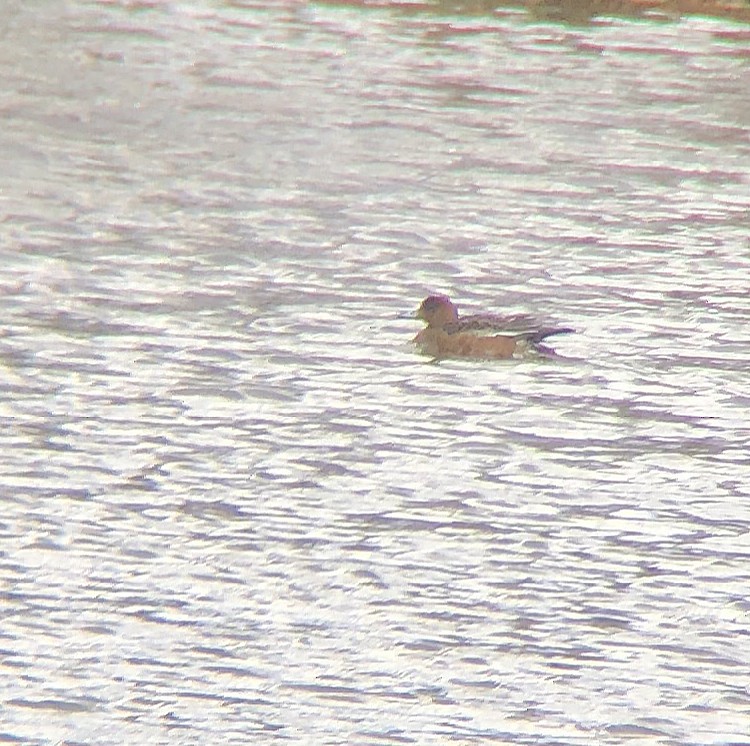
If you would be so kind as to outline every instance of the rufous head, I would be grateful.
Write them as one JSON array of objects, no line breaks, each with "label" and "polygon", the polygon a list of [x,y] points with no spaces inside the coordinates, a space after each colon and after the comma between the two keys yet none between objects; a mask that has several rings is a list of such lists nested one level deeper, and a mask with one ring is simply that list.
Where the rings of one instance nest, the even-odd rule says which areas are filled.
[{"label": "rufous head", "polygon": [[417,317],[425,321],[429,327],[441,327],[458,321],[458,312],[456,307],[447,296],[439,295],[431,295],[424,300],[417,311]]}]

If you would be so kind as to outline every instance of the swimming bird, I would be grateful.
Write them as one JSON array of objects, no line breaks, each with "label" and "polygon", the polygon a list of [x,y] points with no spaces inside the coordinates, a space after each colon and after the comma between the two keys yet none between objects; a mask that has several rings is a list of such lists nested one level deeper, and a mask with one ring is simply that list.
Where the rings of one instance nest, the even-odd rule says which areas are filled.
[{"label": "swimming bird", "polygon": [[507,316],[482,314],[460,317],[457,308],[446,295],[432,295],[423,300],[415,316],[427,323],[427,327],[418,333],[413,340],[421,352],[436,358],[450,357],[496,359],[509,358],[525,349],[545,350],[539,344],[552,335],[572,333],[574,329],[563,327],[537,327],[530,316],[522,314]]}]

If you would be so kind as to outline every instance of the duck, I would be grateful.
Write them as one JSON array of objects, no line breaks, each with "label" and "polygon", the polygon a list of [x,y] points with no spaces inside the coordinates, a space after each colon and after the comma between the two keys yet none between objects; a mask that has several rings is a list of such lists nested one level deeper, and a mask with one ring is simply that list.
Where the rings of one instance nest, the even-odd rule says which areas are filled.
[{"label": "duck", "polygon": [[426,322],[427,326],[417,334],[413,341],[421,353],[437,359],[445,358],[507,359],[526,350],[549,351],[539,343],[554,335],[574,333],[573,329],[566,327],[538,327],[530,315],[522,314],[503,316],[492,314],[479,314],[467,316],[460,316],[456,305],[446,295],[431,295],[423,300],[416,313],[416,317]]}]

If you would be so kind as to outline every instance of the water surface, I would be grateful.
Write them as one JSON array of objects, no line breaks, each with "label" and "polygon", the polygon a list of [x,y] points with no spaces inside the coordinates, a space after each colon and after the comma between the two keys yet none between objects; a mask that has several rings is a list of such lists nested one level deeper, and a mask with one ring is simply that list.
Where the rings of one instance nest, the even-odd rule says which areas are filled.
[{"label": "water surface", "polygon": [[[472,16],[315,4],[73,2],[6,6],[0,66],[3,81],[0,323],[2,665],[2,741],[29,743],[300,743],[739,744],[750,734],[748,582],[750,578],[749,224],[750,105],[747,38],[736,25],[698,18],[663,24],[604,19],[585,27],[535,23],[519,10]],[[403,317],[433,291],[447,292],[466,310],[531,312],[575,327],[578,334],[554,340],[559,357],[431,364],[408,344],[420,325]]]}]

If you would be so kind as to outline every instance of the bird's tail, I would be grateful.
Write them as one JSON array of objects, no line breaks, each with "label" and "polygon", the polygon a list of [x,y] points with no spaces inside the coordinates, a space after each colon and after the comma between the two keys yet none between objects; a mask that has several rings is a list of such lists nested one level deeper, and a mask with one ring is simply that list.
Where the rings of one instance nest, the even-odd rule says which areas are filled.
[{"label": "bird's tail", "polygon": [[539,344],[546,338],[556,335],[574,333],[574,329],[562,327],[563,328],[553,328],[549,327],[527,332],[516,335],[516,339],[527,342],[533,345]]}]

